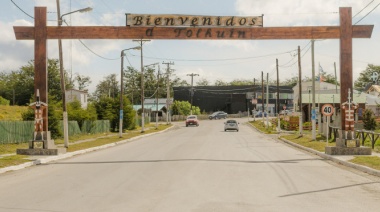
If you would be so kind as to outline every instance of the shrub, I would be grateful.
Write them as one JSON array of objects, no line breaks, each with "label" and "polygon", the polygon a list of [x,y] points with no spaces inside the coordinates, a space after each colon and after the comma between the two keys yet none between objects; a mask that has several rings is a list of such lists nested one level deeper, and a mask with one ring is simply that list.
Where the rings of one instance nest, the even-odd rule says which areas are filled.
[{"label": "shrub", "polygon": [[366,130],[375,130],[376,128],[376,124],[377,126],[374,115],[372,110],[366,109],[365,109],[363,114],[363,118],[364,128]]}]

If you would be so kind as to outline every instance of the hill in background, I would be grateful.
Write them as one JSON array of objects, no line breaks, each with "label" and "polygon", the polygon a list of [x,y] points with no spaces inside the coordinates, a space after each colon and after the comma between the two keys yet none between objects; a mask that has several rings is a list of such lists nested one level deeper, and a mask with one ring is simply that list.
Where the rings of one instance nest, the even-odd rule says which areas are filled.
[{"label": "hill in background", "polygon": [[28,108],[28,106],[12,106],[0,105],[0,121],[13,121],[22,120],[22,118],[21,114],[27,110]]}]

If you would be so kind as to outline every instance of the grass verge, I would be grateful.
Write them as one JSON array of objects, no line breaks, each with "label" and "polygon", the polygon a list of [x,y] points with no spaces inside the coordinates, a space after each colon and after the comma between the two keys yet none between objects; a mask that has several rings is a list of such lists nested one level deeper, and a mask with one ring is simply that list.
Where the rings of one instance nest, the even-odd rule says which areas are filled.
[{"label": "grass verge", "polygon": [[[88,135],[83,135],[77,136],[70,138],[70,142],[69,147],[66,151],[71,152],[91,148],[107,144],[114,143],[119,141],[128,139],[144,134],[148,134],[161,131],[173,126],[164,124],[158,125],[158,129],[155,129],[154,123],[149,125],[146,125],[146,129],[144,133],[141,133],[139,129],[125,132],[120,139],[117,133],[106,134]],[[0,157],[0,168],[22,164],[26,162],[30,162],[30,156],[26,155],[6,155],[9,154],[15,154],[17,149],[24,149],[28,148],[28,143],[23,143],[19,144],[6,144],[0,145],[0,155],[5,155],[2,157]],[[63,144],[63,139],[57,139],[54,144]]]},{"label": "grass verge", "polygon": [[277,132],[274,126],[272,126],[266,127],[263,121],[261,120],[257,120],[255,121],[250,121],[249,124],[250,124],[262,132],[268,134],[277,134]]},{"label": "grass verge", "polygon": [[376,156],[356,156],[355,158],[349,161],[350,162],[361,165],[365,166],[378,170],[380,170],[380,157]]}]

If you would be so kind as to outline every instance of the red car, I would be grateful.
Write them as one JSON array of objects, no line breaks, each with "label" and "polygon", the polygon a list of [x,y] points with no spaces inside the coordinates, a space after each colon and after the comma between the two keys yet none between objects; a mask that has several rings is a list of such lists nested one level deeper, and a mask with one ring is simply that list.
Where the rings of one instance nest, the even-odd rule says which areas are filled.
[{"label": "red car", "polygon": [[186,127],[189,127],[187,126],[192,125],[199,126],[199,122],[196,115],[191,115],[186,118],[186,122],[184,123],[186,123]]}]

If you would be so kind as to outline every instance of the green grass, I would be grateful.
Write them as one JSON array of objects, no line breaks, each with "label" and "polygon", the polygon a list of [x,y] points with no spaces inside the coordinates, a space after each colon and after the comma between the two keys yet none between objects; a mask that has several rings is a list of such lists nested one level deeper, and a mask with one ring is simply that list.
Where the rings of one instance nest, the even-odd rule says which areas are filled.
[{"label": "green grass", "polygon": [[277,132],[275,126],[271,125],[273,126],[267,127],[265,126],[263,121],[261,120],[257,120],[255,121],[250,121],[249,124],[250,124],[262,132],[268,134],[277,134]]},{"label": "green grass", "polygon": [[0,168],[8,167],[9,166],[13,166],[25,163],[30,161],[26,155],[10,155],[12,156],[7,156],[0,158]]},{"label": "green grass", "polygon": [[[304,134],[301,136],[298,134],[294,134],[290,135],[285,135],[280,137],[283,138],[287,140],[306,147],[309,148],[322,152],[325,152],[326,143],[326,139],[325,137],[320,135],[316,135],[316,140],[314,141],[313,142],[311,134]],[[328,145],[329,146],[335,146],[335,142],[332,142],[330,139]]]},{"label": "green grass", "polygon": [[17,121],[22,120],[22,118],[21,114],[26,111],[27,111],[28,107],[26,106],[12,106],[0,105],[0,120],[3,121]]},{"label": "green grass", "polygon": [[380,170],[380,157],[376,156],[356,156],[355,158],[349,161],[350,162],[361,165],[365,166],[378,170]]},{"label": "green grass", "polygon": [[[124,133],[122,138],[119,138],[119,135],[116,133],[103,134],[91,135],[84,135],[76,136],[70,139],[71,144],[69,144],[67,151],[70,152],[86,149],[103,145],[113,143],[131,138],[144,134],[148,134],[164,130],[172,126],[164,124],[158,125],[158,129],[155,129],[155,124],[148,124],[144,133],[140,132],[140,128]],[[0,157],[0,168],[17,165],[30,161],[29,156],[25,155],[11,155],[9,156]],[[0,145],[0,155],[15,154],[17,149],[24,149],[28,148],[28,143],[22,143],[20,144],[4,144]],[[63,144],[63,139],[58,139],[58,143],[56,140],[54,144]],[[75,143],[77,141],[84,140],[88,139],[94,139],[85,142],[81,142]],[[110,136],[104,136],[108,134]]]}]

